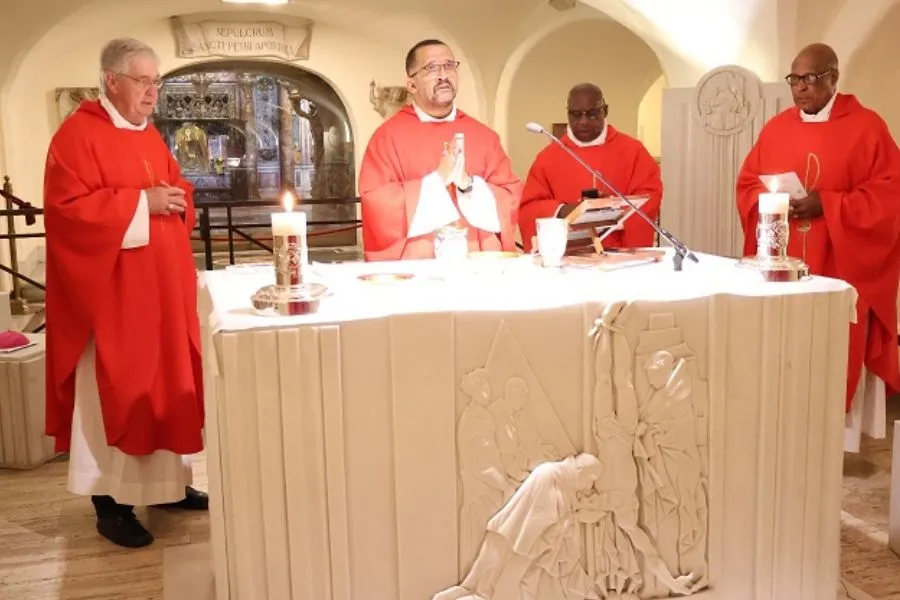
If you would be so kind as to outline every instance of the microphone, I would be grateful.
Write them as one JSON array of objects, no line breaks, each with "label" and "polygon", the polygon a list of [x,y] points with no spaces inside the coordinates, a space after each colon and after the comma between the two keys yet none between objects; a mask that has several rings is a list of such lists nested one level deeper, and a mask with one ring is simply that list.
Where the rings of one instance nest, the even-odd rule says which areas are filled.
[{"label": "microphone", "polygon": [[675,251],[674,262],[674,271],[681,271],[684,257],[698,263],[699,260],[690,249],[675,236],[659,225],[623,194],[610,184],[601,172],[594,169],[550,132],[538,123],[530,122],[525,125],[529,132],[542,134],[548,137],[586,170],[595,177],[620,200],[628,204],[636,214],[640,215],[656,232],[672,246]]}]

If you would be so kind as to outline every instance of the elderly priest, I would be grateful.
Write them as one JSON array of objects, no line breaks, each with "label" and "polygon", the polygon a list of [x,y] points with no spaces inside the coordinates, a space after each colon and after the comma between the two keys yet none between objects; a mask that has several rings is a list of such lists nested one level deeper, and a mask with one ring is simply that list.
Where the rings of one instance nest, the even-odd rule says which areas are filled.
[{"label": "elderly priest", "polygon": [[776,176],[783,181],[798,181],[790,202],[789,255],[805,260],[812,273],[845,280],[856,288],[859,294],[856,324],[851,327],[847,392],[848,428],[845,449],[858,452],[860,431],[883,438],[885,425],[885,386],[900,391],[897,337],[897,292],[900,279],[900,153],[883,120],[873,111],[862,106],[854,96],[835,92],[839,77],[838,60],[834,50],[823,44],[812,44],[798,53],[786,78],[796,105],[768,121],[743,165],[737,184],[737,204],[745,236],[744,255],[755,254],[759,193],[767,191],[760,176]]},{"label": "elderly priest", "polygon": [[521,182],[512,172],[510,162],[496,133],[455,106],[458,83],[458,62],[447,45],[437,40],[425,40],[414,45],[406,57],[407,86],[412,102],[379,127],[370,140],[362,161],[359,183],[361,197],[364,251],[367,260],[423,259],[435,256],[436,231],[448,226],[461,230],[469,250],[514,250]]},{"label": "elderly priest", "polygon": [[44,201],[47,248],[47,370],[46,393],[47,434],[56,438],[57,451],[70,451],[68,489],[75,494],[92,495],[99,533],[119,546],[134,547],[149,545],[154,538],[136,518],[132,505],[161,505],[190,509],[207,509],[207,495],[190,488],[191,467],[181,456],[201,452],[204,416],[195,269],[188,235],[195,221],[190,188],[164,141],[148,120],[157,101],[160,84],[157,55],[147,45],[133,39],[110,41],[101,52],[102,92],[99,101],[85,102],[62,125],[51,141],[46,163]]}]

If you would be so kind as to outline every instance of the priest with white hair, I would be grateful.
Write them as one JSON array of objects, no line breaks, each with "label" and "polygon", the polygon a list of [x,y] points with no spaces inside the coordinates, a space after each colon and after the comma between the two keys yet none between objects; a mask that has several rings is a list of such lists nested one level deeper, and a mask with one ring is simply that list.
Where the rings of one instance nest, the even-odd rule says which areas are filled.
[{"label": "priest with white hair", "polygon": [[160,133],[147,121],[155,108],[161,83],[157,55],[149,46],[132,38],[110,41],[101,52],[102,92],[98,100],[85,102],[64,122],[51,141],[45,169],[44,204],[47,247],[47,350],[46,399],[47,433],[56,439],[56,451],[69,452],[68,491],[92,497],[99,533],[119,546],[142,547],[154,540],[132,511],[135,505],[207,510],[208,496],[190,487],[192,467],[184,457],[202,451],[204,414],[198,316],[196,309],[196,273],[189,237],[195,218],[191,185],[185,180]]}]

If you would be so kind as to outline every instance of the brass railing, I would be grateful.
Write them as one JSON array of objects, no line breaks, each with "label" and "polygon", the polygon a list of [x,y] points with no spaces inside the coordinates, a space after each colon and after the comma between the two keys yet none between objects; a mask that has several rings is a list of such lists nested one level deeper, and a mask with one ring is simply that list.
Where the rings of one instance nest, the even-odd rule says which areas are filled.
[{"label": "brass railing", "polygon": [[9,177],[5,175],[0,193],[5,201],[5,208],[0,213],[6,217],[7,232],[0,237],[9,241],[9,256],[10,266],[0,264],[0,269],[12,276],[12,290],[10,296],[10,306],[12,314],[18,315],[29,314],[34,311],[22,294],[22,280],[42,290],[46,289],[42,284],[28,277],[19,271],[17,240],[25,238],[44,238],[44,233],[31,233],[21,234],[16,232],[15,221],[15,216],[24,216],[26,225],[30,226],[36,224],[36,216],[43,213],[40,209],[14,195]]}]

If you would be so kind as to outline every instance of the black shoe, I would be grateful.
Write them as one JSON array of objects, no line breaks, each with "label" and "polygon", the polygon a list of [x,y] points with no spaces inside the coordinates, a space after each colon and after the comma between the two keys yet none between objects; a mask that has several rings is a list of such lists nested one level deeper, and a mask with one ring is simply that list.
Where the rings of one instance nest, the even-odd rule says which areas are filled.
[{"label": "black shoe", "polygon": [[152,543],[154,538],[137,519],[133,512],[133,507],[129,505],[117,504],[114,499],[108,496],[92,496],[92,501],[97,514],[97,531],[104,537],[115,544],[129,548],[137,548],[146,546]]},{"label": "black shoe", "polygon": [[185,490],[186,495],[182,500],[175,502],[155,505],[153,506],[159,508],[174,509],[204,511],[208,510],[209,502],[208,495],[203,492],[187,486]]},{"label": "black shoe", "polygon": [[133,513],[109,516],[97,517],[97,531],[108,540],[117,545],[128,548],[138,548],[150,545],[154,540],[152,534],[144,528]]}]

